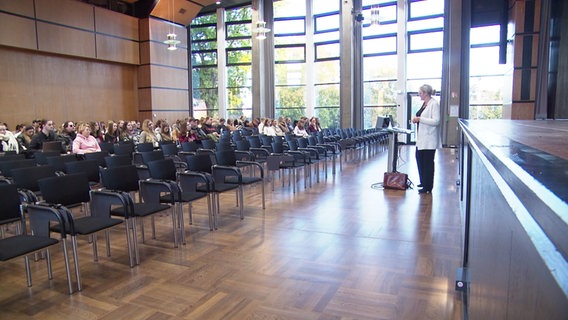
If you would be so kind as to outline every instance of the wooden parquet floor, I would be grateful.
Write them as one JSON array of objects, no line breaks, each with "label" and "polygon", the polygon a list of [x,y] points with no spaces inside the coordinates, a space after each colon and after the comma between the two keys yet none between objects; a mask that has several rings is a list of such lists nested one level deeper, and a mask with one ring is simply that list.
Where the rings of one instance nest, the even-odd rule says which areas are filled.
[{"label": "wooden parquet floor", "polygon": [[[0,264],[0,319],[348,319],[461,319],[461,298],[454,290],[454,279],[461,255],[460,215],[458,206],[459,194],[456,185],[457,161],[452,149],[438,150],[435,185],[433,195],[419,195],[416,190],[398,191],[376,189],[371,186],[381,181],[386,167],[387,152],[383,151],[367,157],[347,160],[342,170],[321,181],[294,194],[291,188],[277,182],[275,192],[271,191],[270,183],[266,184],[266,210],[261,209],[260,186],[245,188],[245,220],[239,220],[234,193],[221,195],[220,230],[209,232],[205,201],[194,203],[194,224],[186,227],[187,244],[174,249],[169,214],[157,217],[157,239],[150,239],[150,222],[146,222],[146,243],[140,245],[141,265],[131,269],[128,264],[124,226],[120,226],[111,232],[111,258],[104,254],[104,237],[99,237],[99,262],[93,262],[91,246],[84,238],[79,241],[83,291],[69,296],[60,247],[52,248],[54,280],[48,281],[45,262],[32,262],[33,287],[27,288],[22,258]],[[413,147],[402,147],[398,170],[407,173],[414,182],[418,181]]]}]

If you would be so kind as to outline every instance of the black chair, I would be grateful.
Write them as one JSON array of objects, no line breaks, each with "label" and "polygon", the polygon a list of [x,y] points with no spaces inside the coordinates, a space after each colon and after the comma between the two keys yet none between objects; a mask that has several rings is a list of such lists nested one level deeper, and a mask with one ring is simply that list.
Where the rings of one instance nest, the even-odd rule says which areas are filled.
[{"label": "black chair", "polygon": [[164,157],[177,157],[179,150],[177,145],[173,143],[170,143],[166,144],[162,144],[161,146],[161,150],[163,153]]},{"label": "black chair", "polygon": [[147,152],[155,150],[154,149],[154,147],[153,143],[149,142],[145,142],[147,143],[140,143],[135,146],[135,151],[140,152]]},{"label": "black chair", "polygon": [[[289,184],[292,182],[294,194],[296,191],[297,169],[304,168],[304,188],[307,188],[306,159],[306,155],[300,152],[295,151],[285,150],[283,144],[279,142],[273,142],[272,145],[273,153],[271,153],[267,160],[267,170],[272,173],[278,171],[282,176],[282,171],[289,171]],[[272,182],[272,189],[274,192],[274,177],[273,173],[271,178]],[[282,185],[284,185],[284,179],[282,179]]]},{"label": "black chair", "polygon": [[110,142],[100,142],[99,145],[101,149],[101,152],[107,154],[113,154],[114,152],[114,144]]},{"label": "black chair", "polygon": [[109,156],[105,157],[105,159],[106,167],[110,168],[123,166],[130,165],[132,164],[132,160],[131,155],[116,155],[116,154],[113,156]]},{"label": "black chair", "polygon": [[35,159],[27,159],[23,160],[5,161],[0,161],[0,173],[3,177],[9,181],[11,181],[12,175],[12,171],[16,169],[22,168],[35,167],[37,166]]},{"label": "black chair", "polygon": [[197,142],[193,141],[187,141],[189,142],[185,142],[181,143],[181,147],[183,152],[196,152],[200,147],[200,146]]},{"label": "black chair", "polygon": [[53,167],[46,165],[42,166],[38,166],[18,169],[12,171],[12,176],[14,183],[20,188],[26,189],[31,191],[37,194],[41,194],[40,188],[38,184],[38,180],[45,178],[57,176],[56,171]]},{"label": "black chair", "polygon": [[66,169],[65,164],[68,162],[77,162],[78,160],[77,156],[74,154],[69,154],[67,155],[60,155],[46,158],[47,162],[47,164],[54,168],[57,172],[66,173]]},{"label": "black chair", "polygon": [[[224,182],[231,184],[238,184],[240,189],[241,198],[243,198],[243,186],[260,183],[261,187],[262,203],[262,208],[265,209],[264,171],[263,166],[258,162],[247,160],[237,160],[237,155],[235,151],[229,150],[221,150],[216,152],[217,165],[213,166],[212,170],[215,180],[219,170],[225,171],[230,174],[224,177]],[[240,169],[241,168],[246,166],[252,166],[259,169],[259,176],[243,176]],[[238,169],[238,175],[233,175],[234,170],[226,170],[222,167],[233,167]],[[241,207],[244,207],[244,203],[241,202]]]},{"label": "black chair", "polygon": [[105,158],[110,155],[108,154],[110,153],[103,151],[99,152],[93,152],[84,154],[85,161],[86,160],[93,160],[97,161],[98,166],[101,167],[106,167],[106,165]]},{"label": "black chair", "polygon": [[[139,218],[142,234],[142,240],[144,243],[144,231],[142,219],[152,215],[152,225],[153,237],[155,240],[155,225],[153,219],[153,215],[159,212],[162,212],[171,208],[169,204],[141,202],[134,202],[134,193],[138,192],[140,188],[137,168],[133,165],[125,165],[127,166],[110,167],[101,171],[101,182],[106,190],[125,192],[127,198],[128,204],[122,206],[116,207],[111,210],[111,215],[124,217],[127,228],[127,235],[131,229],[133,242],[133,247],[136,265],[140,263],[138,247],[137,224]],[[131,261],[131,267],[135,264]]]},{"label": "black chair", "polygon": [[[217,228],[217,223],[220,210],[220,204],[219,197],[221,193],[233,190],[237,190],[237,204],[243,201],[239,202],[239,186],[236,184],[230,184],[225,182],[224,179],[217,181],[214,178],[212,169],[214,164],[210,153],[203,153],[199,154],[185,156],[187,165],[189,171],[195,172],[203,174],[207,177],[208,183],[207,185],[203,185],[197,188],[197,191],[211,193],[212,197],[211,201],[213,214],[215,222],[215,228]],[[244,215],[241,204],[241,217],[244,217]],[[212,157],[215,157],[214,153]]]},{"label": "black chair", "polygon": [[151,151],[139,152],[142,158],[142,164],[146,165],[150,162],[158,160],[162,160],[165,159],[164,153],[160,150],[154,150],[156,151]]},{"label": "black chair", "polygon": [[51,157],[60,156],[61,154],[60,152],[54,151],[40,151],[34,153],[34,156],[38,165],[48,165],[47,158]]},{"label": "black chair", "polygon": [[12,153],[14,154],[9,153],[5,153],[2,155],[0,155],[0,162],[5,161],[12,161],[21,160],[25,159],[25,154],[22,153],[18,154]]},{"label": "black chair", "polygon": [[[25,267],[28,287],[32,287],[32,282],[29,258],[28,255],[42,250],[45,252],[48,274],[48,279],[52,280],[51,256],[48,248],[58,243],[59,239],[51,238],[49,227],[50,222],[54,221],[61,224],[64,221],[57,211],[35,213],[29,209],[28,217],[31,233],[27,234],[27,225],[24,213],[21,209],[21,195],[18,191],[15,185],[5,184],[7,185],[0,185],[0,224],[19,222],[16,235],[0,239],[0,261],[7,261],[17,257],[24,256]],[[67,252],[65,237],[65,233],[61,231],[60,235],[67,274],[69,293],[72,294],[73,290],[70,273],[70,267]]]},{"label": "black chair", "polygon": [[65,172],[68,174],[75,174],[84,173],[87,177],[88,180],[91,187],[95,187],[100,184],[99,163],[95,160],[85,160],[79,161],[69,162],[65,163]]},{"label": "black chair", "polygon": [[216,142],[214,140],[210,139],[206,139],[201,141],[202,145],[201,147],[202,149],[215,150],[216,144]]},{"label": "black chair", "polygon": [[[209,193],[198,191],[196,186],[191,187],[187,186],[183,190],[179,184],[179,177],[176,166],[173,160],[167,159],[149,162],[148,167],[151,178],[160,180],[173,182],[178,187],[173,189],[174,192],[170,192],[160,196],[160,203],[174,203],[177,216],[181,225],[181,240],[184,245],[185,243],[185,233],[183,223],[183,203],[189,203],[189,212],[190,222],[192,222],[192,202],[207,197],[208,202],[208,206],[210,209],[209,202],[210,200]],[[209,211],[210,223],[213,216],[211,211]]]},{"label": "black chair", "polygon": [[117,144],[113,146],[114,155],[117,156],[126,155],[132,159],[132,155],[135,150],[134,144],[130,143],[123,143],[125,144],[120,143],[122,144]]},{"label": "black chair", "polygon": [[[71,236],[78,291],[82,290],[81,280],[78,257],[77,236],[82,235],[89,235],[92,242],[94,261],[98,261],[97,244],[97,238],[96,233],[104,230],[105,234],[107,251],[107,256],[110,256],[110,234],[109,229],[123,222],[123,219],[116,219],[111,217],[110,211],[102,210],[98,210],[91,200],[91,191],[86,174],[70,174],[66,175],[40,179],[38,182],[44,202],[48,204],[55,205],[64,213],[63,216],[64,223],[50,227],[54,232],[65,232]],[[76,218],[68,207],[79,203],[90,203],[89,215],[87,215]]]}]

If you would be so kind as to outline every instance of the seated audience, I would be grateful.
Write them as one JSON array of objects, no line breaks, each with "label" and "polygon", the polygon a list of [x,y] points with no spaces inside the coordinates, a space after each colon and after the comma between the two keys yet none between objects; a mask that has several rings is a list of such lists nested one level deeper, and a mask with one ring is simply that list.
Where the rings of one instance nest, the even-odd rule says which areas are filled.
[{"label": "seated audience", "polygon": [[32,138],[29,148],[31,150],[42,150],[43,143],[49,141],[56,141],[56,137],[54,123],[52,120],[41,120],[40,126],[40,130]]},{"label": "seated audience", "polygon": [[91,129],[90,124],[86,123],[81,123],[78,127],[79,135],[78,133],[73,143],[72,152],[76,154],[83,154],[93,152],[100,152],[101,149],[95,137],[91,135]]},{"label": "seated audience", "polygon": [[19,146],[17,141],[12,132],[11,132],[7,130],[7,125],[4,123],[0,123],[0,150],[3,151],[16,151],[16,153],[19,153]]}]

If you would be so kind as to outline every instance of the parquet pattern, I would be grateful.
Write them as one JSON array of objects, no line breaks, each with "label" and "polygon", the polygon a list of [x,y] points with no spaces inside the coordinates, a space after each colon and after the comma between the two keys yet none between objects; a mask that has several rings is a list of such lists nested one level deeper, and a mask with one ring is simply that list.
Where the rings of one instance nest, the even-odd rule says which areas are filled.
[{"label": "parquet pattern", "polygon": [[[397,191],[376,189],[371,186],[381,180],[386,167],[386,151],[362,158],[349,159],[335,176],[331,175],[310,187],[293,195],[292,188],[277,183],[273,193],[267,181],[267,209],[261,210],[260,186],[245,189],[245,220],[239,220],[233,192],[221,196],[220,230],[209,232],[205,201],[201,200],[193,204],[194,224],[186,227],[187,245],[173,248],[170,217],[166,213],[157,218],[157,239],[150,239],[150,222],[146,222],[146,243],[140,245],[141,265],[129,269],[123,225],[111,233],[111,258],[104,255],[104,238],[99,237],[99,262],[93,262],[90,244],[84,239],[79,240],[80,260],[84,290],[68,296],[60,246],[52,249],[54,279],[49,282],[44,261],[32,263],[33,287],[27,289],[22,258],[0,264],[0,319],[338,319],[461,319],[461,300],[454,290],[454,278],[461,256],[460,215],[458,205],[459,194],[456,186],[457,160],[451,149],[438,150],[435,185],[433,195],[418,195],[417,190]],[[402,147],[398,171],[407,172],[416,183],[417,177],[413,147]]]}]

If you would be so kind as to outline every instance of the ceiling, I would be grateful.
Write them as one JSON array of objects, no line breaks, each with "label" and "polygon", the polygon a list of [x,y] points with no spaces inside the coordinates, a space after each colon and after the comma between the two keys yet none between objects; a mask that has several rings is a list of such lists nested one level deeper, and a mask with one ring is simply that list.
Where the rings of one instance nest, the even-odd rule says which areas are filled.
[{"label": "ceiling", "polygon": [[216,0],[79,0],[87,3],[125,14],[140,18],[144,18],[151,16],[176,23],[181,25],[188,26],[196,15],[202,12],[214,12],[219,6],[226,7],[230,7],[248,3],[251,3],[251,0],[222,0],[220,5],[216,5]]}]

